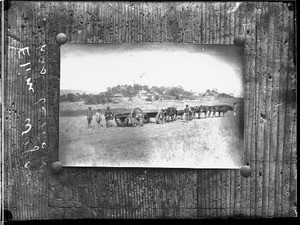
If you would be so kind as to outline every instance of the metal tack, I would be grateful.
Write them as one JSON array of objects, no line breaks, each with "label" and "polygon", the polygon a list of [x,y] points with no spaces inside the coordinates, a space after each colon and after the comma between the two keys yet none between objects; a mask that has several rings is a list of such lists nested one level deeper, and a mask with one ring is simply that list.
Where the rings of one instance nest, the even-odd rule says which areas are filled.
[{"label": "metal tack", "polygon": [[66,34],[62,33],[59,33],[56,37],[56,42],[60,45],[62,45],[66,43],[67,42],[67,38]]},{"label": "metal tack", "polygon": [[242,176],[246,178],[250,176],[251,176],[251,167],[246,165],[242,167],[241,166],[240,172]]}]

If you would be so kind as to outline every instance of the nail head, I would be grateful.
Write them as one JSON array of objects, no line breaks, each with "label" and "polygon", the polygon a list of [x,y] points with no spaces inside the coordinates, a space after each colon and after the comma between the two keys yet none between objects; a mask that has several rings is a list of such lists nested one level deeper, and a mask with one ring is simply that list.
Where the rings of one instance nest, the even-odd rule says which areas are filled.
[{"label": "nail head", "polygon": [[249,177],[251,174],[251,167],[246,165],[242,167],[241,166],[240,172],[243,177]]},{"label": "nail head", "polygon": [[57,161],[53,163],[52,166],[52,171],[56,174],[61,173],[63,170],[63,164],[61,162]]},{"label": "nail head", "polygon": [[63,33],[59,33],[56,37],[56,42],[60,45],[62,45],[66,43],[67,41],[67,36]]},{"label": "nail head", "polygon": [[238,35],[233,41],[234,44],[239,47],[243,47],[245,43],[245,37],[241,35]]}]

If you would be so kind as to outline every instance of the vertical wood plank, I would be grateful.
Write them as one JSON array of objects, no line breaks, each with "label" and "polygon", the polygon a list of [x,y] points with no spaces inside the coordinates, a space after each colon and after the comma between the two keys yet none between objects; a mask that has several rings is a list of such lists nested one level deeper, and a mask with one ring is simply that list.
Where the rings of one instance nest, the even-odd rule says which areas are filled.
[{"label": "vertical wood plank", "polygon": [[222,203],[221,194],[222,182],[221,177],[221,173],[219,169],[217,172],[217,177],[216,175],[217,181],[217,191],[216,195],[217,209],[217,215],[215,216],[220,217],[221,217]]},{"label": "vertical wood plank", "polygon": [[205,35],[205,42],[203,43],[207,44],[211,43],[209,41],[209,32],[210,16],[210,8],[208,4],[205,4],[205,33],[204,31]]},{"label": "vertical wood plank", "polygon": [[262,194],[262,214],[265,218],[267,216],[268,206],[268,189],[269,183],[268,185],[269,179],[269,136],[270,128],[269,130],[270,122],[269,116],[270,108],[270,88],[269,75],[268,68],[270,63],[269,61],[271,57],[267,57],[272,54],[269,43],[269,39],[273,37],[269,35],[269,29],[268,31],[270,20],[270,15],[268,12],[268,8],[269,6],[267,2],[262,5],[262,13],[264,17],[262,21],[263,24],[262,29],[263,33],[261,40],[263,47],[262,58],[266,59],[261,62],[261,70],[263,78],[263,86],[264,86],[263,90],[262,105],[263,105],[260,117],[263,122],[264,126],[264,132],[263,137],[264,141],[263,146],[264,146],[263,151],[263,160],[262,177],[263,181]]},{"label": "vertical wood plank", "polygon": [[[276,217],[277,216],[281,215],[281,204],[282,192],[281,188],[282,182],[282,165],[283,143],[283,137],[284,133],[283,131],[284,125],[283,120],[284,122],[284,118],[283,111],[285,103],[283,101],[283,94],[282,87],[284,86],[285,80],[283,75],[281,71],[282,61],[284,61],[284,49],[282,44],[283,42],[283,35],[281,35],[280,38],[280,56],[279,73],[278,88],[279,86],[278,93],[279,93],[278,98],[278,126],[277,131],[278,129],[276,156],[276,169],[275,178],[276,176],[275,183],[275,209],[274,213]],[[279,29],[282,30],[283,28],[283,17],[284,17],[283,13],[280,13]],[[281,12],[282,10],[282,4],[280,4],[281,8]]]},{"label": "vertical wood plank", "polygon": [[288,8],[286,3],[283,6],[284,19],[283,22],[284,28],[283,33],[284,49],[286,55],[282,64],[282,69],[284,72],[284,76],[286,76],[286,81],[285,92],[285,97],[284,95],[286,105],[285,106],[285,120],[284,125],[285,123],[284,134],[285,134],[283,147],[284,147],[282,162],[283,166],[282,175],[283,180],[282,189],[282,213],[284,216],[288,216],[290,205],[290,195],[289,191],[290,189],[291,151],[291,146],[292,140],[291,142],[293,123],[293,115],[295,111],[294,108],[296,98],[294,93],[292,82],[293,70],[291,62],[293,57],[292,54],[292,46],[290,34],[290,30],[292,29],[290,20],[292,19],[291,12]]},{"label": "vertical wood plank", "polygon": [[256,151],[256,190],[255,194],[256,198],[256,215],[262,216],[262,206],[263,198],[262,200],[263,190],[263,176],[264,178],[263,169],[263,165],[262,160],[263,162],[264,146],[264,139],[265,119],[264,121],[265,113],[265,78],[264,73],[266,60],[265,53],[265,47],[263,41],[265,40],[263,29],[263,20],[262,16],[264,13],[262,7],[262,3],[257,3],[256,7],[257,21],[257,38],[262,41],[257,41],[257,52],[258,50],[257,59],[256,76],[257,76],[256,80],[257,92],[256,100],[257,98],[256,113],[256,122],[257,134],[256,138],[257,142]]},{"label": "vertical wood plank", "polygon": [[[249,161],[249,154],[247,134],[248,127],[249,99],[249,68],[249,64],[247,55],[249,54],[248,51],[249,47],[246,45],[249,45],[249,41],[247,39],[246,34],[243,29],[243,27],[245,23],[246,18],[243,14],[243,16],[240,20],[239,25],[241,31],[242,28],[242,34],[245,38],[245,46],[243,47],[244,67],[242,71],[243,71],[244,93],[244,110],[243,108],[244,116],[244,147],[243,152],[244,150],[243,160],[245,165],[250,162]],[[247,211],[247,206],[250,204],[247,191],[248,191],[249,187],[249,178],[244,179],[242,176],[241,181],[241,209],[240,213],[243,215],[250,215]],[[245,4],[239,5],[241,12],[245,12],[244,11]]]},{"label": "vertical wood plank", "polygon": [[[276,48],[275,47],[275,22],[274,11],[273,9],[269,15],[270,16],[269,21],[269,32],[270,32],[268,45],[269,47],[269,51],[268,70],[268,76],[270,89],[269,100],[269,104],[270,104],[267,111],[270,124],[269,135],[269,159],[268,157],[269,163],[269,176],[268,180],[269,184],[267,190],[265,191],[267,191],[269,195],[267,200],[265,201],[268,201],[268,205],[266,215],[268,217],[273,214],[274,211],[272,210],[274,206],[274,180],[275,172],[274,174],[275,164],[271,161],[273,161],[273,157],[274,153],[273,148],[274,148],[272,144],[274,128],[276,129],[276,124],[274,127],[274,123],[276,123],[278,118],[274,119],[275,114],[274,111],[275,111],[274,106],[274,90],[276,90],[274,86],[274,82],[276,74],[275,73],[275,65],[274,61]],[[269,6],[271,10],[275,6],[271,4]]]},{"label": "vertical wood plank", "polygon": [[[291,104],[290,103],[291,111],[291,135],[290,144],[291,148],[290,169],[290,176],[289,174],[290,179],[289,202],[289,216],[294,217],[298,217],[297,206],[297,106],[295,96],[297,88],[296,83],[297,83],[296,70],[297,72],[296,65],[295,53],[297,46],[296,47],[295,30],[296,32],[295,25],[295,17],[294,10],[290,10],[290,26],[289,53],[290,57],[289,62],[290,69],[289,72],[290,80],[289,84],[288,89],[291,90],[291,95],[287,97],[290,98]],[[295,9],[295,3],[291,3],[293,7],[292,9]]]}]

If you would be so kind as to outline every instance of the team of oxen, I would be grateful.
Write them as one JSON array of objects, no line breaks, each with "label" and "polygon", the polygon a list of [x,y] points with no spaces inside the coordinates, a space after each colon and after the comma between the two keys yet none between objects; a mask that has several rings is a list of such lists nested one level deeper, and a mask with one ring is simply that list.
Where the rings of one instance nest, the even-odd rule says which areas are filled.
[{"label": "team of oxen", "polygon": [[183,119],[188,120],[204,118],[213,117],[219,117],[223,116],[230,111],[233,111],[234,115],[236,115],[236,103],[234,103],[233,106],[227,105],[214,105],[210,106],[204,105],[190,107],[187,105],[185,109],[178,110],[176,107],[169,107],[165,109],[162,110],[163,116],[164,116],[166,121],[168,122],[173,121],[179,119]]},{"label": "team of oxen", "polygon": [[[236,103],[234,103],[233,106],[229,105],[214,105],[210,106],[204,105],[189,107],[189,105],[186,105],[186,108],[178,110],[176,107],[170,107],[163,109],[158,113],[151,113],[157,116],[158,114],[156,123],[170,122],[174,121],[178,119],[183,119],[187,121],[194,119],[206,118],[211,117],[224,117],[229,111],[233,111],[233,115],[236,115]],[[101,127],[108,127],[120,125],[120,126],[124,126],[128,125],[128,120],[124,119],[129,116],[129,114],[124,116],[123,120],[124,125],[120,121],[120,115],[116,117],[116,115],[111,112],[109,106],[104,114],[101,114],[99,108],[96,114],[96,120],[97,124]],[[90,128],[92,119],[93,118],[93,114],[90,106],[87,115],[88,128]],[[141,120],[143,113],[138,113],[133,116],[133,112],[132,115],[134,119],[139,122],[143,123],[144,119]],[[116,125],[113,123],[114,119],[118,120]],[[150,113],[148,113],[147,115],[149,120]]]}]

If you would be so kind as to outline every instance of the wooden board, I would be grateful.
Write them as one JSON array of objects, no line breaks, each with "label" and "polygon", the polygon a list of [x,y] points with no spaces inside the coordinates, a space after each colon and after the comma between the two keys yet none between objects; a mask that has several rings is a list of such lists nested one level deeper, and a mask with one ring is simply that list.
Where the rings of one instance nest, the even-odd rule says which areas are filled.
[{"label": "wooden board", "polygon": [[[233,2],[184,2],[147,3],[97,2],[32,2],[12,1],[11,6],[5,13],[6,46],[5,51],[5,74],[0,77],[4,79],[3,118],[4,132],[1,136],[2,146],[5,158],[5,208],[13,213],[13,220],[76,218],[204,218],[253,216],[254,217],[277,217],[296,216],[297,194],[296,140],[297,128],[296,94],[295,37],[295,8],[293,2],[251,2],[238,5]],[[209,170],[169,169],[65,168],[62,174],[56,175],[51,171],[51,164],[58,159],[58,135],[59,85],[60,71],[59,64],[60,50],[55,40],[56,35],[61,32],[66,34],[70,43],[172,42],[179,43],[218,44],[233,44],[233,40],[240,34],[246,38],[244,53],[245,103],[245,137],[244,162],[252,168],[252,177],[243,178],[238,170]]]}]

